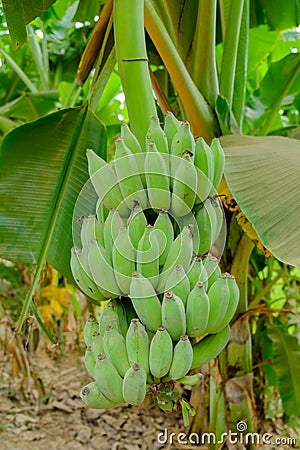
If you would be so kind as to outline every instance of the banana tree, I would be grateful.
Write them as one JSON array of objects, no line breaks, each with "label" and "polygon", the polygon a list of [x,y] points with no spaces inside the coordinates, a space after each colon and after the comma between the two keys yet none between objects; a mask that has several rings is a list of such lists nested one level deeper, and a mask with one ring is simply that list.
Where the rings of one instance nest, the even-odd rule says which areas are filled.
[{"label": "banana tree", "polygon": [[[255,405],[252,381],[252,358],[247,279],[249,259],[256,244],[267,254],[273,254],[279,261],[299,267],[300,227],[295,213],[299,206],[299,184],[300,148],[298,140],[288,136],[297,136],[300,82],[299,35],[296,28],[299,22],[295,0],[288,6],[279,1],[271,5],[266,2],[243,0],[193,0],[189,2],[150,0],[131,0],[129,6],[120,0],[106,0],[84,52],[76,77],[80,85],[89,84],[88,102],[82,107],[61,110],[10,132],[3,141],[1,155],[3,181],[1,191],[1,256],[12,260],[30,262],[37,265],[32,287],[25,300],[19,328],[30,307],[43,265],[46,260],[72,281],[69,263],[69,250],[72,244],[72,214],[79,193],[85,185],[86,213],[95,207],[95,197],[89,185],[84,152],[85,148],[91,148],[106,158],[106,135],[98,113],[99,104],[117,63],[126,101],[130,125],[139,140],[143,143],[151,116],[173,110],[179,118],[189,120],[194,134],[209,140],[219,135],[226,154],[225,177],[218,190],[224,201],[228,226],[227,244],[223,259],[223,269],[233,272],[240,286],[241,300],[232,328],[230,344],[218,359],[218,365],[211,367],[210,382],[211,389],[209,419],[200,421],[203,404],[199,397],[200,388],[193,393],[193,401],[198,411],[191,430],[206,432],[205,423],[219,436],[227,429],[233,429],[239,420],[247,418],[248,430],[256,430]],[[3,4],[14,47],[18,48],[26,39],[26,25],[42,12],[35,9],[37,1],[31,2],[31,8],[17,9],[13,2],[8,1]],[[279,323],[275,324],[268,336],[277,352],[279,340],[283,344],[285,338]],[[73,2],[85,17],[84,2]],[[293,358],[299,362],[299,348],[293,345]],[[300,385],[295,376],[293,387],[297,393]],[[43,5],[45,11],[55,2],[51,0]],[[299,413],[299,405],[294,404],[294,414]],[[94,76],[88,75],[95,66]],[[290,368],[296,373],[296,364]],[[97,8],[98,1],[91,2]]]}]

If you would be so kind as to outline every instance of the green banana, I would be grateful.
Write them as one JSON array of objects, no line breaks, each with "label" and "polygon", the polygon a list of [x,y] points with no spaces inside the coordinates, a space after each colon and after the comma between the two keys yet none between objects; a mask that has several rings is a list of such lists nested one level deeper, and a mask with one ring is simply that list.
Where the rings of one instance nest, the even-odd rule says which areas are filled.
[{"label": "green banana", "polygon": [[135,363],[126,372],[124,377],[122,390],[124,399],[129,404],[137,406],[142,404],[145,398],[146,394],[147,379],[147,375],[144,369],[137,363]]},{"label": "green banana", "polygon": [[208,295],[205,290],[204,284],[198,281],[193,288],[190,293],[187,300],[186,311],[187,335],[191,337],[198,337],[203,335],[206,331],[209,316],[210,308],[210,301]]},{"label": "green banana", "polygon": [[217,237],[216,234],[217,229],[216,228],[217,217],[216,216],[215,208],[212,203],[209,197],[203,204],[203,206],[199,210],[196,215],[196,220],[199,232],[200,237],[199,241],[198,254],[200,255],[208,252],[214,243]]},{"label": "green banana", "polygon": [[107,398],[113,402],[119,403],[124,403],[124,400],[122,392],[122,385],[123,381],[117,370],[114,366],[112,362],[105,355],[100,353],[97,357],[95,366],[94,371],[94,377],[97,385],[99,389]]},{"label": "green banana", "polygon": [[145,228],[144,233],[142,237],[139,242],[138,246],[136,259],[137,265],[137,271],[141,273],[144,277],[149,279],[154,288],[156,288],[158,284],[159,278],[159,258],[160,250],[159,243],[151,225],[147,225]]},{"label": "green banana", "polygon": [[192,261],[191,265],[188,270],[187,273],[188,278],[190,283],[190,289],[194,289],[193,288],[198,281],[201,281],[204,285],[206,291],[208,288],[208,275],[205,267],[202,261],[202,258],[198,256],[195,256]]},{"label": "green banana", "polygon": [[161,272],[158,286],[157,291],[161,292],[165,291],[165,286],[166,282],[172,271],[174,267],[178,264],[182,265],[183,269],[187,271],[191,261],[193,253],[193,227],[190,225],[188,225],[183,228],[181,232],[171,244],[167,257]]},{"label": "green banana", "polygon": [[114,311],[115,311],[118,317],[119,324],[119,328],[122,335],[125,338],[128,328],[128,323],[127,319],[126,308],[124,300],[116,299],[113,302],[114,307]]},{"label": "green banana", "polygon": [[181,299],[170,291],[167,291],[164,295],[161,307],[162,325],[166,328],[172,339],[175,341],[180,339],[180,336],[185,335],[186,331],[186,318],[184,305]]},{"label": "green banana", "polygon": [[157,330],[152,339],[150,345],[149,357],[150,371],[154,378],[158,380],[164,376],[168,373],[172,362],[173,354],[173,345],[171,337],[167,330],[164,326],[160,326]]},{"label": "green banana", "polygon": [[226,225],[225,216],[222,204],[217,195],[210,198],[216,214],[215,233],[215,239],[216,241],[221,232],[224,224],[225,225]]},{"label": "green banana", "polygon": [[83,333],[84,341],[87,347],[92,345],[91,344],[92,340],[92,333],[99,330],[99,325],[96,321],[94,317],[90,316],[87,321],[86,321],[83,329]]},{"label": "green banana", "polygon": [[218,264],[219,262],[218,258],[210,254],[208,254],[203,260],[203,265],[207,273],[207,277],[208,283],[207,289],[209,289],[212,284],[217,280],[221,273],[221,270]]},{"label": "green banana", "polygon": [[87,296],[96,301],[103,301],[104,297],[93,280],[92,280],[84,269],[79,259],[81,251],[77,247],[73,247],[71,251],[71,256],[70,265],[73,276],[80,290]]},{"label": "green banana", "polygon": [[234,315],[238,305],[239,299],[239,289],[234,276],[230,274],[226,274],[227,276],[228,285],[230,293],[229,303],[226,311],[223,317],[221,322],[216,330],[216,332],[217,332],[223,329],[226,325],[230,323]]},{"label": "green banana", "polygon": [[197,368],[203,365],[212,360],[224,349],[228,342],[230,337],[230,328],[228,324],[224,329],[217,333],[209,335],[205,337],[198,342],[193,346],[193,359],[191,369]]},{"label": "green banana", "polygon": [[169,211],[171,202],[170,185],[168,162],[162,153],[160,154],[154,142],[149,142],[147,146],[147,151],[145,157],[145,162],[144,167],[149,203],[152,209],[157,210],[164,209]]},{"label": "green banana", "polygon": [[173,180],[175,173],[177,167],[181,156],[187,149],[191,153],[192,157],[192,161],[194,161],[194,157],[195,143],[194,137],[191,132],[189,122],[185,121],[180,123],[178,130],[173,139],[170,150],[170,156],[171,154],[170,163],[171,186],[173,186]]},{"label": "green banana", "polygon": [[198,373],[191,375],[187,375],[177,380],[180,383],[187,386],[194,386],[198,384],[199,382],[203,377],[204,376],[200,373]]},{"label": "green banana", "polygon": [[113,169],[111,164],[109,164],[100,157],[91,149],[87,149],[88,169],[91,181],[101,203],[103,202],[107,209],[118,208],[119,212],[122,217],[128,217],[130,212],[129,208],[126,205],[123,200],[123,196],[119,186],[117,177]]},{"label": "green banana", "polygon": [[190,292],[190,282],[181,264],[177,264],[174,268],[166,282],[165,289],[167,291],[171,291],[180,298],[185,306],[186,306],[187,299]]},{"label": "green banana", "polygon": [[213,186],[211,190],[210,195],[215,195],[216,191],[218,188],[220,183],[223,176],[225,165],[225,155],[220,143],[219,139],[215,138],[211,141],[211,146],[210,144],[211,149],[214,159],[214,169]]},{"label": "green banana", "polygon": [[101,335],[99,331],[95,331],[92,336],[91,349],[92,354],[96,362],[97,355],[104,352],[103,343],[103,335]]},{"label": "green banana", "polygon": [[121,291],[116,281],[115,274],[111,261],[110,256],[106,249],[102,246],[95,240],[91,245],[89,250],[88,257],[88,263],[90,271],[92,275],[93,279],[103,294],[107,298],[115,298],[121,296]]},{"label": "green banana", "polygon": [[81,232],[81,239],[82,247],[84,250],[88,250],[92,240],[96,238],[95,227],[96,219],[95,215],[90,215],[87,217],[82,217],[81,219],[82,223]]},{"label": "green banana", "polygon": [[165,262],[170,249],[172,243],[174,239],[174,229],[172,223],[166,210],[161,210],[158,215],[156,220],[153,226],[154,231],[156,234],[160,249],[159,265],[163,265]]},{"label": "green banana", "polygon": [[208,291],[208,294],[210,306],[209,317],[206,332],[210,334],[215,333],[219,331],[222,324],[223,318],[225,316],[227,309],[229,305],[230,297],[230,290],[229,288],[227,274],[221,274],[215,282],[211,286]]},{"label": "green banana", "polygon": [[126,146],[129,148],[132,153],[137,154],[144,152],[138,140],[134,134],[132,132],[129,127],[125,122],[121,126],[121,138]]},{"label": "green banana", "polygon": [[111,326],[121,333],[121,329],[119,320],[119,316],[117,310],[115,309],[115,305],[113,301],[109,301],[103,307],[99,321],[99,331],[102,337],[103,337],[108,326]]},{"label": "green banana", "polygon": [[103,233],[104,247],[111,256],[112,252],[113,244],[119,233],[119,228],[124,227],[124,223],[121,217],[118,212],[115,208],[111,208],[106,219],[104,223],[103,229]]},{"label": "green banana", "polygon": [[143,324],[136,318],[132,319],[127,332],[125,342],[126,340],[126,347],[128,358],[130,364],[138,363],[145,371],[148,376],[149,372],[149,338],[145,328]]},{"label": "green banana", "polygon": [[103,338],[103,345],[105,354],[111,361],[121,377],[124,377],[125,374],[130,367],[127,355],[125,340],[123,336],[112,326],[108,326],[105,331]]},{"label": "green banana", "polygon": [[130,151],[121,138],[117,138],[115,141],[116,147],[114,160],[113,162],[122,195],[126,204],[130,210],[132,209],[136,199],[144,210],[147,206],[147,196],[141,179],[140,174],[136,160],[136,155]]},{"label": "green banana", "polygon": [[136,251],[138,244],[144,232],[145,228],[147,225],[147,220],[142,208],[141,207],[138,202],[135,202],[132,210],[127,222],[127,225],[130,239],[133,246]]},{"label": "green banana", "polygon": [[87,371],[90,375],[92,377],[94,376],[95,358],[92,351],[92,347],[91,346],[87,346],[86,349],[84,359],[84,364]]},{"label": "green banana", "polygon": [[171,146],[174,138],[180,127],[180,121],[176,118],[172,112],[168,111],[165,116],[164,131],[166,135],[168,143],[168,148],[171,149]]},{"label": "green banana", "polygon": [[119,228],[119,233],[115,241],[113,246],[112,253],[113,265],[115,273],[115,278],[118,285],[123,294],[127,295],[129,294],[131,279],[132,272],[136,271],[135,270],[135,252],[130,239],[129,235],[128,228],[124,227]]},{"label": "green banana", "polygon": [[167,137],[164,131],[161,127],[160,124],[159,119],[157,116],[153,116],[150,120],[150,126],[147,132],[146,137],[146,142],[147,146],[150,142],[153,142],[160,153],[164,153],[167,154],[169,153],[168,142]]},{"label": "green banana", "polygon": [[172,196],[171,209],[175,217],[180,217],[185,216],[190,213],[194,205],[196,196],[197,188],[197,172],[192,160],[192,155],[189,150],[185,150],[181,157],[176,165],[176,169],[174,173]]},{"label": "green banana", "polygon": [[213,184],[214,170],[214,158],[213,153],[210,147],[203,138],[197,138],[195,144],[195,152],[194,163],[197,169],[198,182],[197,185],[197,196],[195,202],[197,204],[205,201],[209,195],[212,189]]},{"label": "green banana", "polygon": [[103,409],[110,408],[116,406],[117,403],[110,400],[102,394],[102,393],[97,386],[96,382],[91,382],[82,389],[80,393],[80,396],[83,401],[88,407],[96,409]]},{"label": "green banana", "polygon": [[172,380],[177,380],[185,376],[189,371],[191,367],[193,359],[193,348],[187,335],[183,335],[174,347],[173,356],[172,362],[169,370],[168,377]]},{"label": "green banana", "polygon": [[130,286],[130,291],[129,295],[135,310],[140,320],[145,326],[148,329],[153,332],[155,332],[161,324],[161,304],[151,283],[148,279],[144,277],[138,272],[132,272],[132,280]]}]

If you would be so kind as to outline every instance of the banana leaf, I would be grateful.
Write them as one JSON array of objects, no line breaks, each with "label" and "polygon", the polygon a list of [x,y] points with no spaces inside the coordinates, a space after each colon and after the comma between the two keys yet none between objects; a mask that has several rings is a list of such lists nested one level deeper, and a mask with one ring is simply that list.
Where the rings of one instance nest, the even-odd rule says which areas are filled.
[{"label": "banana leaf", "polygon": [[300,186],[300,144],[298,140],[276,136],[258,137],[239,135],[228,135],[220,138],[226,155],[225,179],[232,194],[242,211],[250,222],[264,246],[281,261],[300,268]]},{"label": "banana leaf", "polygon": [[0,153],[0,257],[14,261],[40,264],[43,257],[68,279],[73,280],[69,264],[71,247],[79,242],[80,226],[76,221],[80,215],[87,215],[95,212],[96,196],[88,179],[87,162],[85,152],[86,148],[91,148],[106,159],[106,131],[100,120],[87,108],[76,108],[62,110],[35,121],[19,127],[9,133],[3,141]]}]

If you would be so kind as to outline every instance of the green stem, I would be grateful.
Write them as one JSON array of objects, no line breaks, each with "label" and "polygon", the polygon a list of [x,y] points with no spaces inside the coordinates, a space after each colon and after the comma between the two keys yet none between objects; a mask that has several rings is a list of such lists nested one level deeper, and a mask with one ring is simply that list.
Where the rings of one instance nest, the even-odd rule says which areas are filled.
[{"label": "green stem", "polygon": [[219,92],[219,88],[216,62],[215,47],[216,25],[216,18],[217,0],[200,0],[198,6],[198,13],[197,22],[192,49],[189,61],[191,67],[190,72],[195,83],[198,88],[213,108],[215,105],[216,98]]},{"label": "green stem", "polygon": [[95,87],[91,90],[90,103],[90,107],[93,112],[95,112],[102,94],[109,78],[115,66],[116,62],[115,50],[113,46],[113,48],[108,56],[104,65],[101,71],[93,85]]},{"label": "green stem", "polygon": [[275,284],[282,278],[285,273],[285,268],[278,273],[278,274],[275,279],[271,280],[256,296],[251,302],[249,305],[249,309],[252,309],[259,304],[262,299],[267,295]]},{"label": "green stem", "polygon": [[27,87],[32,93],[38,93],[38,89],[36,87],[27,76],[24,72],[14,60],[6,53],[4,49],[0,48],[0,52],[5,58],[12,68],[17,74]]},{"label": "green stem", "polygon": [[36,39],[34,29],[31,25],[27,25],[28,34],[28,38],[29,44],[34,61],[41,81],[42,89],[46,90],[49,89],[48,81],[47,76],[47,72],[44,67],[43,61],[43,57],[40,46]]},{"label": "green stem", "polygon": [[300,64],[298,64],[295,68],[295,69],[291,75],[286,81],[280,94],[280,95],[276,96],[276,98],[268,115],[261,129],[259,134],[262,135],[266,135],[268,132],[274,118],[278,112],[280,108],[283,98],[286,96],[290,89],[293,84],[298,77],[300,73]]},{"label": "green stem", "polygon": [[121,80],[126,100],[131,129],[138,139],[144,149],[146,133],[149,127],[151,117],[157,114],[156,108],[152,92],[145,41],[144,22],[144,0],[132,0],[128,3],[123,0],[115,0],[113,13],[114,19],[114,27],[115,43],[117,59]]},{"label": "green stem", "polygon": [[230,109],[232,109],[232,104],[237,58],[242,15],[244,3],[244,0],[232,0],[228,17],[228,22],[226,28],[220,76],[220,92],[228,101]]},{"label": "green stem", "polygon": [[152,3],[151,0],[145,0],[145,22],[146,28],[164,63],[172,79],[186,111],[194,134],[196,135],[203,136],[206,140],[210,140],[215,136],[219,134],[219,129],[217,121],[212,110],[194,83],[185,65],[180,57],[176,48],[165,28]]}]

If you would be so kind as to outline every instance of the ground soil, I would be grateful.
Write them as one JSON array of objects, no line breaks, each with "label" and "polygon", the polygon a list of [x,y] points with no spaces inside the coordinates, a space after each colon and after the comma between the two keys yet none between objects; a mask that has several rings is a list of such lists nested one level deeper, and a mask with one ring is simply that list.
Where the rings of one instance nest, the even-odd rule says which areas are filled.
[{"label": "ground soil", "polygon": [[[148,398],[140,408],[124,405],[106,410],[95,410],[87,408],[80,399],[79,394],[81,388],[90,381],[83,364],[83,355],[78,350],[65,356],[53,357],[53,354],[45,352],[33,353],[26,357],[27,376],[21,373],[16,378],[13,356],[0,350],[0,450],[67,450],[124,450],[193,449],[197,448],[206,449],[205,445],[200,446],[162,443],[157,442],[158,435],[167,429],[169,433],[187,433],[179,411],[167,414],[161,411]],[[258,447],[265,450],[287,450],[294,447],[287,445],[265,445]],[[236,445],[235,449],[240,450],[246,447]]]}]

